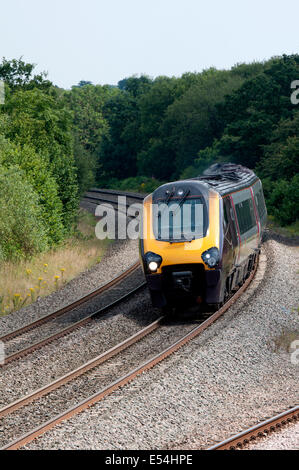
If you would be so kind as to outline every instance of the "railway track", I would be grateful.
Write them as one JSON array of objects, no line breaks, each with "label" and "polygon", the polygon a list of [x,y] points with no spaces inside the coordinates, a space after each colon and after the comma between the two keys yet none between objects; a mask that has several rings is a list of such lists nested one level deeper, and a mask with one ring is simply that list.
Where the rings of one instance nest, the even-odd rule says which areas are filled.
[{"label": "railway track", "polygon": [[296,406],[279,414],[256,425],[251,427],[246,430],[232,436],[227,439],[212,446],[206,450],[232,450],[241,449],[245,446],[249,444],[257,439],[270,435],[273,431],[278,431],[284,426],[288,424],[296,422],[299,418],[299,406]]},{"label": "railway track", "polygon": [[116,197],[121,196],[125,196],[129,198],[142,201],[146,195],[142,195],[138,193],[122,191],[114,190],[92,188],[87,192],[89,193],[93,193],[98,194],[101,196],[98,198],[102,200],[102,195],[114,196]]},{"label": "railway track", "polygon": [[75,322],[71,323],[71,325],[61,329],[53,334],[46,337],[10,354],[11,355],[6,356],[4,364],[0,365],[3,367],[12,362],[24,357],[33,352],[55,341],[56,340],[69,334],[75,330],[82,327],[88,323],[104,314],[111,309],[135,294],[145,286],[145,282],[141,282],[137,287],[131,290],[126,294],[118,298],[115,301],[108,304],[104,308],[99,309],[94,312]]},{"label": "railway track", "polygon": [[[126,214],[129,218],[133,216],[127,215],[127,210],[132,204],[137,203],[141,204],[144,198],[143,196],[136,194],[136,195],[129,193],[120,193],[112,191],[104,190],[98,190],[94,189],[87,192],[83,197],[82,201],[96,206],[102,203],[116,207],[120,213]],[[126,203],[119,202],[114,199],[119,196],[126,196]],[[104,193],[105,197],[102,197]]]},{"label": "railway track", "polygon": [[[25,445],[52,428],[59,423],[81,412],[111,393],[118,388],[126,384],[143,372],[150,369],[165,359],[201,333],[220,317],[244,292],[253,279],[257,266],[239,290],[216,312],[190,330],[190,324],[188,327],[190,331],[176,339],[163,349],[164,341],[155,339],[155,344],[159,345],[160,350],[150,357],[138,363],[141,353],[133,352],[134,366],[129,370],[123,370],[125,365],[131,362],[124,359],[120,360],[113,367],[113,373],[106,385],[83,399],[75,403],[69,408],[62,411],[49,419],[39,424],[27,432],[4,444],[1,450],[17,449]],[[59,388],[70,385],[72,381],[84,374],[95,374],[101,378],[105,377],[107,360],[111,358],[111,354],[118,357],[121,351],[128,350],[138,347],[138,342],[156,331],[161,330],[162,318],[158,320],[105,353],[83,365],[80,369],[76,369],[63,377],[1,409],[0,414],[4,419],[13,417],[12,413],[18,412],[25,413],[25,418],[22,422],[28,422],[29,417],[35,416],[33,411],[26,414],[26,409],[33,402],[52,393]],[[170,337],[170,330],[168,326],[165,338]],[[69,391],[68,396],[74,398],[74,391]],[[81,390],[78,383],[73,390]],[[99,367],[104,367],[104,370],[97,371]],[[178,332],[177,324],[173,331]],[[42,409],[39,404],[37,410]]]},{"label": "railway track", "polygon": [[[140,262],[136,262],[127,269],[107,283],[64,307],[42,317],[34,321],[12,331],[0,337],[0,341],[5,344],[6,357],[4,363],[0,364],[0,368],[27,355],[64,336],[79,328],[108,311],[119,303],[129,298],[145,286],[145,282],[139,282],[137,286],[125,293],[119,294],[116,300],[108,303],[103,307],[88,315],[84,315],[80,320],[76,320],[69,319],[70,325],[64,328],[60,326],[63,322],[53,328],[59,330],[49,334],[41,334],[42,338],[34,341],[29,344],[26,335],[34,330],[39,329],[44,325],[49,323],[67,314],[71,315],[78,307],[85,305],[93,299],[108,292],[113,288],[123,283],[127,282],[130,277],[139,273],[139,278],[141,274]],[[25,346],[20,348],[18,347],[22,342],[22,336],[25,336]],[[136,200],[135,195],[130,198]],[[102,201],[99,195],[98,202]],[[102,192],[106,195],[106,191]],[[96,191],[102,193],[100,190]]]}]

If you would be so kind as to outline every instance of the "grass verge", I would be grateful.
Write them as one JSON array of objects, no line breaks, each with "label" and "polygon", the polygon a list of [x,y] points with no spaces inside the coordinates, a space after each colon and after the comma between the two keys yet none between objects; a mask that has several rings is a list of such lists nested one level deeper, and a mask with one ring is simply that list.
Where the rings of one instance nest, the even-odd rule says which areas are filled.
[{"label": "grass verge", "polygon": [[17,262],[5,262],[0,265],[0,316],[6,315],[23,307],[37,300],[38,297],[43,297],[62,287],[65,284],[100,261],[111,240],[98,240],[95,236],[95,230],[96,220],[94,216],[83,209],[79,209],[77,228],[73,236],[65,241],[62,245],[36,256],[29,260]]},{"label": "grass verge", "polygon": [[287,238],[299,237],[299,220],[288,226],[282,227],[279,225],[271,215],[268,216],[267,226],[269,229]]}]

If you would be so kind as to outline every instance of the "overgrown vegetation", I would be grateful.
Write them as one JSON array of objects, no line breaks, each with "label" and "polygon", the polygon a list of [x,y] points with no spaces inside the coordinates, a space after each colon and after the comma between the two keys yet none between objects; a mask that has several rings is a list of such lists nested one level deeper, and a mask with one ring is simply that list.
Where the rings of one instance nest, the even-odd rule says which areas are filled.
[{"label": "overgrown vegetation", "polygon": [[100,86],[84,80],[70,90],[59,89],[49,81],[44,73],[34,75],[34,65],[25,63],[22,59],[8,61],[4,58],[0,66],[0,79],[5,81],[5,104],[0,107],[0,260],[24,259],[56,246],[72,233],[77,212],[79,196],[87,189],[95,185],[148,193],[164,181],[196,176],[213,163],[229,161],[240,163],[255,170],[263,181],[268,211],[280,225],[297,227],[299,200],[299,106],[291,102],[291,83],[299,78],[299,55],[284,56],[261,62],[239,64],[228,70],[209,69],[199,73],[185,73],[180,78],[160,76],[155,79],[145,76],[124,78],[115,86]]},{"label": "overgrown vegetation", "polygon": [[[73,232],[72,236],[66,238],[60,245],[39,253],[32,255],[30,259],[23,259],[11,261],[2,261],[0,264],[0,316],[8,314],[37,300],[38,297],[43,297],[60,288],[67,282],[100,261],[109,243],[109,240],[98,240],[95,235],[95,228],[96,220],[94,216],[81,209],[78,216],[76,228]],[[34,223],[32,220],[32,227],[36,230]]]},{"label": "overgrown vegetation", "polygon": [[299,55],[284,56],[266,61],[235,65],[231,70],[217,70],[212,68],[201,73],[185,73],[180,78],[158,77],[154,80],[147,76],[130,77],[119,82],[118,87],[98,86],[83,82],[67,93],[68,104],[75,112],[75,123],[78,146],[76,153],[77,166],[80,170],[81,186],[82,191],[92,184],[109,187],[142,191],[150,191],[163,181],[196,176],[212,163],[226,161],[237,162],[254,169],[263,180],[269,213],[282,225],[290,224],[298,220],[298,179],[299,145],[298,131],[299,107],[291,103],[291,83],[299,78]]},{"label": "overgrown vegetation", "polygon": [[60,92],[46,78],[44,74],[33,75],[34,65],[24,63],[21,59],[9,61],[4,59],[0,67],[0,78],[5,84],[5,104],[0,106],[0,175],[1,179],[0,192],[0,255],[2,260],[29,258],[35,253],[43,251],[60,243],[71,233],[78,207],[78,186],[73,153],[72,114],[67,108]]}]

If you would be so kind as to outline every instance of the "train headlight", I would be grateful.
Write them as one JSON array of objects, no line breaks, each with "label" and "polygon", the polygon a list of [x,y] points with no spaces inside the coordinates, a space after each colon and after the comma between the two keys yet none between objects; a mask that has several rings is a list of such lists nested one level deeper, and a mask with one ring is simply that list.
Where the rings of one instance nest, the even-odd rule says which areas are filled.
[{"label": "train headlight", "polygon": [[162,257],[159,255],[152,252],[147,252],[145,255],[145,259],[146,265],[149,271],[152,273],[156,272],[162,262]]},{"label": "train headlight", "polygon": [[158,263],[155,261],[151,261],[148,266],[150,270],[150,271],[154,272],[157,271],[158,267]]},{"label": "train headlight", "polygon": [[202,259],[206,265],[210,268],[213,268],[219,263],[220,259],[219,251],[217,247],[213,247],[206,251],[202,254]]}]

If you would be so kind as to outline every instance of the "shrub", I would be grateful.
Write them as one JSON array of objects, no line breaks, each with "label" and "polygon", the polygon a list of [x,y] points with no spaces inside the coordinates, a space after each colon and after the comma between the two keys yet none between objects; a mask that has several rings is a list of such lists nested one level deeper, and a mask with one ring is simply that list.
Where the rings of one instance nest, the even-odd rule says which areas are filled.
[{"label": "shrub", "polygon": [[283,226],[296,222],[299,218],[299,174],[296,174],[289,182],[285,180],[281,180],[272,183],[272,191],[269,187],[270,183],[268,180],[266,185],[268,197],[266,201],[269,214],[272,214],[279,223]]},{"label": "shrub", "polygon": [[129,191],[141,193],[150,193],[154,191],[158,187],[163,183],[156,179],[148,177],[140,176],[136,177],[131,177],[120,181],[114,178],[106,182],[105,188],[106,187],[111,189],[115,189],[125,191]]},{"label": "shrub", "polygon": [[48,246],[47,241],[47,236],[42,219],[42,214],[37,195],[28,181],[26,180],[24,172],[17,167],[12,167],[8,170],[0,166],[0,212],[1,216],[0,221],[0,253],[2,260],[23,258],[31,256],[36,252],[45,250]]},{"label": "shrub", "polygon": [[0,164],[7,168],[14,165],[23,170],[27,181],[32,185],[32,187],[37,194],[44,226],[47,227],[47,235],[51,246],[64,239],[65,232],[62,219],[63,215],[63,208],[62,203],[58,195],[58,185],[49,168],[48,159],[37,154],[33,148],[28,145],[22,147],[11,142],[0,135]]}]

